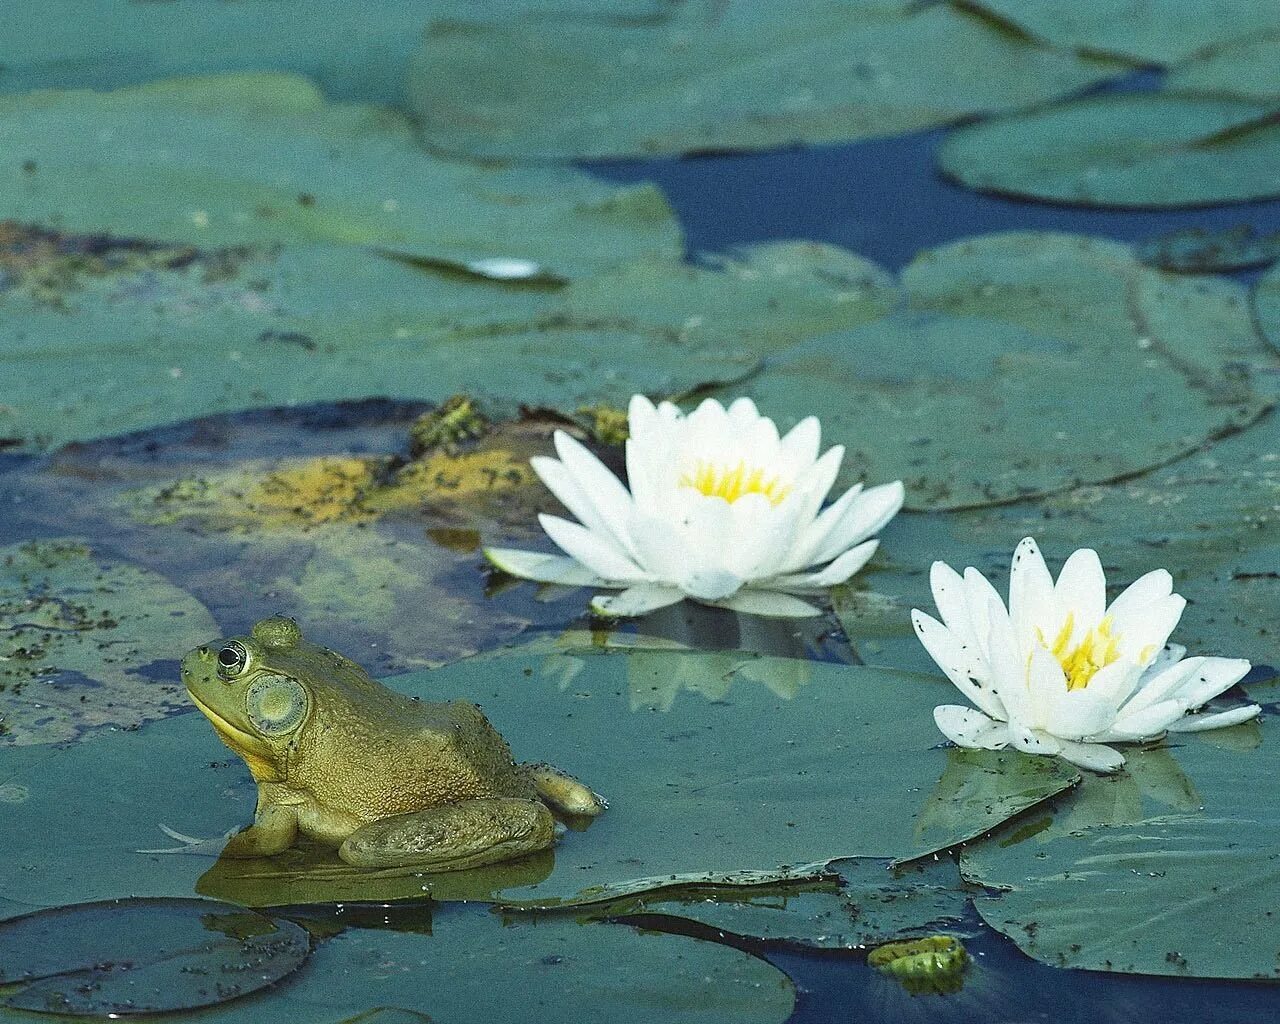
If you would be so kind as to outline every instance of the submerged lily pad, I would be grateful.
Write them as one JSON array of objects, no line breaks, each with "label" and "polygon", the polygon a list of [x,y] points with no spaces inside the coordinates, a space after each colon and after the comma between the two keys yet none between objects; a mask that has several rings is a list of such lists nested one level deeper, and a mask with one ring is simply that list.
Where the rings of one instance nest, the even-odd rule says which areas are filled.
[{"label": "submerged lily pad", "polygon": [[[929,793],[947,769],[949,753],[941,749],[930,711],[949,693],[949,683],[889,671],[801,662],[812,677],[791,701],[734,671],[732,687],[714,700],[687,691],[665,713],[628,697],[681,672],[724,673],[723,659],[695,654],[645,651],[627,654],[581,654],[566,684],[562,657],[500,656],[467,661],[394,680],[398,690],[432,699],[463,698],[480,702],[520,759],[550,759],[609,797],[611,809],[584,831],[568,833],[556,849],[549,877],[506,884],[491,871],[468,878],[467,872],[418,877],[419,892],[538,906],[601,901],[670,885],[813,877],[816,863],[846,855],[911,858],[975,837],[1078,781],[1069,765],[1013,753],[976,754],[972,788],[951,792],[946,816],[904,800],[903,793]],[[205,720],[192,714],[64,754],[59,773],[43,772],[17,748],[0,752],[0,776],[30,789],[30,799],[9,809],[13,840],[0,869],[0,888],[16,900],[38,904],[132,892],[155,895],[186,894],[211,863],[204,857],[142,855],[130,851],[156,845],[160,823],[197,835],[217,835],[250,819],[255,792],[247,770],[221,747]],[[332,855],[316,862],[316,878],[294,864],[269,902],[289,903],[334,869]],[[364,899],[404,895],[404,872],[363,872]],[[237,874],[261,876],[271,862],[219,863],[220,888],[202,891],[231,893]],[[341,899],[353,899],[354,869],[339,872]],[[766,668],[779,658],[753,660]]]},{"label": "submerged lily pad", "polygon": [[895,867],[877,860],[835,860],[826,868],[840,877],[825,882],[734,889],[722,886],[700,890],[648,894],[600,909],[611,917],[642,917],[647,924],[656,916],[695,922],[732,935],[821,949],[858,949],[896,939],[920,937],[959,926],[966,915],[969,896],[952,859],[926,859]]},{"label": "submerged lily pad", "polygon": [[1069,4],[1051,0],[974,0],[976,5],[1054,47],[1074,49],[1090,53],[1105,53],[1145,62],[1171,63],[1183,60],[1210,47],[1276,30],[1276,12],[1269,4],[1249,0],[1158,0],[1118,3],[1113,0],[1075,0]]},{"label": "submerged lily pad", "polygon": [[820,416],[826,439],[846,445],[845,480],[905,480],[909,508],[944,509],[998,503],[1130,475],[1194,450],[1208,439],[1250,423],[1273,399],[1264,375],[1276,372],[1277,360],[1256,335],[1242,289],[1230,282],[1195,280],[1155,272],[1139,264],[1125,246],[1078,236],[1026,233],[980,237],[924,253],[902,274],[908,309],[853,330],[810,339],[771,358],[763,372],[736,389],[752,395],[763,410],[788,425],[811,413]]},{"label": "submerged lily pad", "polygon": [[130,728],[187,707],[187,698],[176,677],[176,656],[180,651],[208,639],[218,629],[202,604],[157,574],[95,553],[78,539],[39,540],[0,548],[0,744],[27,744],[63,741],[108,728]]},{"label": "submerged lily pad", "polygon": [[776,147],[803,142],[830,142],[909,132],[985,112],[1029,105],[1097,83],[1122,69],[1112,62],[1052,51],[946,4],[911,12],[901,0],[865,0],[859,3],[819,2],[788,6],[722,5],[658,23],[577,17],[490,17],[469,12],[466,20],[441,20],[431,24],[409,78],[409,102],[422,121],[422,136],[430,148],[486,159],[557,160]]},{"label": "submerged lily pad", "polygon": [[1280,862],[1275,839],[1280,823],[1280,805],[1273,787],[1249,782],[1272,779],[1276,772],[1277,748],[1274,721],[1261,721],[1261,743],[1229,743],[1232,734],[1259,730],[1256,722],[1217,733],[1182,738],[1171,752],[1184,781],[1172,788],[1163,781],[1169,769],[1146,761],[1170,760],[1164,750],[1132,752],[1126,772],[1111,779],[1090,778],[1075,799],[1063,801],[1032,826],[1006,829],[964,851],[961,864],[966,877],[1005,891],[998,898],[974,900],[981,916],[1032,956],[1055,966],[1184,977],[1280,978],[1280,925],[1272,909],[1280,895]]},{"label": "submerged lily pad", "polygon": [[941,170],[971,188],[1050,201],[1099,207],[1156,208],[1213,205],[1280,196],[1280,177],[1274,169],[1280,160],[1280,127],[1275,103],[1220,97],[1162,92],[1101,95],[991,120],[953,131],[937,151]]},{"label": "submerged lily pad", "polygon": [[58,225],[62,229],[213,247],[310,242],[361,244],[485,272],[491,261],[529,263],[528,271],[572,277],[644,255],[679,256],[679,227],[661,195],[653,186],[617,189],[572,171],[485,170],[435,159],[416,146],[408,120],[385,108],[328,103],[309,80],[288,74],[244,73],[166,81],[101,93],[75,90],[0,98],[0,132],[15,169],[0,182],[0,218]]},{"label": "submerged lily pad", "polygon": [[80,1017],[117,1017],[201,1009],[222,1004],[276,984],[302,966],[311,952],[308,934],[296,924],[232,905],[202,900],[123,900],[62,907],[0,921],[0,1004],[13,1009]]}]

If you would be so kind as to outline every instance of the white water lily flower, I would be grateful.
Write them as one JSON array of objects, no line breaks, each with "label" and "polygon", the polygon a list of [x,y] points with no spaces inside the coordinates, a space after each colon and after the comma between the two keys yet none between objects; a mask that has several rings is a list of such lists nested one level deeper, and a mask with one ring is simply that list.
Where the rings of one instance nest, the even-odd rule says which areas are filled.
[{"label": "white water lily flower", "polygon": [[1026,537],[1016,548],[1012,563],[1008,609],[989,582],[971,566],[962,576],[940,561],[932,566],[931,585],[942,622],[913,609],[913,624],[926,650],[975,708],[946,704],[935,709],[935,721],[946,737],[962,747],[1000,749],[1010,746],[1032,754],[1059,755],[1083,768],[1111,773],[1124,764],[1124,757],[1108,743],[1152,741],[1167,732],[1189,732],[1234,725],[1257,716],[1258,704],[1211,714],[1193,713],[1241,679],[1250,669],[1249,661],[1216,657],[1184,657],[1186,648],[1166,643],[1187,601],[1172,591],[1172,576],[1158,569],[1137,579],[1107,607],[1104,572],[1095,550],[1075,550],[1054,581],[1034,540]]},{"label": "white water lily flower", "polygon": [[824,510],[822,505],[836,478],[845,449],[836,445],[819,458],[820,428],[817,418],[807,417],[782,438],[772,420],[760,414],[751,399],[739,398],[727,408],[709,398],[688,416],[668,401],[656,406],[641,395],[630,402],[626,460],[630,490],[587,449],[562,431],[553,438],[559,458],[539,457],[530,461],[536,473],[579,522],[548,515],[539,516],[543,528],[568,557],[508,549],[487,549],[485,554],[495,566],[513,575],[543,582],[622,589],[621,594],[595,597],[592,610],[609,616],[635,616],[690,598],[712,605],[757,615],[806,616],[820,611],[797,595],[816,595],[847,580],[868,562],[879,542],[871,539],[898,511],[905,495],[900,481],[867,489],[857,484]]}]

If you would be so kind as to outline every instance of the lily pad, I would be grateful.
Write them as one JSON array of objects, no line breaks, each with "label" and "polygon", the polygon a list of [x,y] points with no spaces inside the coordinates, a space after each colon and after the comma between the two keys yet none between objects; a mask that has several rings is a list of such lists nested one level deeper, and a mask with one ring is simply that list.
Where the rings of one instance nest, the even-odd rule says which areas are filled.
[{"label": "lily pad", "polygon": [[301,967],[311,952],[308,934],[296,924],[232,905],[202,900],[125,900],[60,907],[0,922],[0,1005],[13,1009],[77,1017],[112,1018],[214,1007],[275,984]]},{"label": "lily pad", "polygon": [[426,1019],[440,1024],[538,1019],[603,1023],[623,1019],[643,1024],[782,1024],[792,1012],[796,992],[784,973],[760,959],[722,944],[609,924],[583,924],[567,916],[500,921],[476,908],[424,909],[422,931],[351,928],[320,945],[306,968],[280,989],[203,1014],[211,1024],[334,1024],[341,1020],[362,1024],[399,1024]]},{"label": "lily pad", "polygon": [[1216,436],[1250,423],[1274,400],[1266,376],[1276,374],[1277,360],[1256,335],[1242,289],[1228,282],[1184,279],[1143,268],[1125,246],[1077,236],[1027,233],[979,237],[924,253],[902,274],[908,309],[856,329],[809,339],[769,360],[763,372],[740,387],[786,426],[811,413],[821,418],[826,439],[846,445],[844,481],[904,479],[911,509],[950,509],[1011,501],[1078,485],[1126,477],[1184,454]]},{"label": "lily pad", "polygon": [[[1280,36],[1272,35],[1259,38],[1250,38],[1232,45],[1221,47],[1171,69],[1166,76],[1164,85],[1171,90],[1252,99],[1267,102],[1280,101]],[[1278,27],[1272,11],[1270,28],[1273,32]]]},{"label": "lily pad", "polygon": [[1078,0],[1067,5],[1053,0],[974,0],[976,5],[1051,46],[1097,54],[1104,53],[1150,63],[1175,63],[1213,46],[1276,29],[1276,11],[1267,4],[1251,0],[1146,0],[1118,4],[1112,0]]},{"label": "lily pad", "polygon": [[187,707],[186,695],[176,678],[175,652],[207,640],[218,628],[202,604],[157,574],[95,553],[80,540],[63,538],[0,547],[0,744],[29,744],[62,741],[112,728],[130,728]]},{"label": "lily pad", "polygon": [[1190,229],[1163,234],[1140,243],[1136,248],[1139,259],[1149,266],[1182,273],[1207,273],[1228,272],[1266,267],[1280,259],[1280,231],[1260,235],[1247,223],[1223,230]]},{"label": "lily pad", "polygon": [[1275,348],[1280,352],[1280,267],[1264,275],[1256,284],[1253,296],[1255,314],[1260,330]]},{"label": "lily pad", "polygon": [[651,259],[561,288],[549,283],[497,283],[369,254],[354,247],[324,246],[206,251],[32,231],[11,231],[0,257],[9,288],[0,290],[0,305],[16,336],[0,418],[0,438],[30,449],[227,410],[384,396],[439,402],[460,391],[481,399],[495,412],[513,414],[519,405],[574,409],[602,403],[623,407],[634,392],[665,396],[740,378],[757,367],[756,356],[814,333],[879,317],[896,300],[894,284],[875,265],[836,247],[799,243],[764,244],[701,267]]},{"label": "lily pad", "polygon": [[1275,724],[1269,718],[1261,722],[1261,742],[1241,745],[1223,740],[1246,727],[1181,740],[1171,752],[1185,780],[1179,786],[1144,786],[1148,774],[1163,780],[1168,766],[1149,772],[1145,760],[1169,757],[1164,750],[1133,753],[1126,772],[1113,779],[1089,779],[1079,794],[1080,808],[1070,799],[1054,807],[1035,827],[1006,829],[964,851],[961,864],[966,877],[1005,891],[999,898],[974,900],[981,916],[1033,957],[1057,966],[1183,977],[1272,978],[1280,977],[1280,926],[1271,910],[1280,894],[1280,865],[1274,837],[1280,824],[1280,806],[1271,787],[1246,781],[1272,778],[1276,770]]},{"label": "lily pad", "polygon": [[1113,62],[1052,51],[951,5],[930,5],[915,13],[899,0],[864,0],[858,3],[818,2],[788,6],[723,5],[657,23],[581,17],[480,17],[432,22],[408,80],[409,103],[421,119],[423,140],[433,149],[489,160],[562,160],[722,150],[750,150],[905,133],[987,112],[1024,106],[1072,92],[1117,74],[1122,68]]},{"label": "lily pad", "polygon": [[[730,687],[714,699],[685,691],[667,712],[632,698],[678,673],[724,674],[723,659],[696,654],[645,651],[613,654],[581,653],[566,684],[562,656],[528,658],[519,653],[467,661],[394,680],[398,690],[432,699],[463,698],[480,702],[520,758],[549,760],[581,777],[611,800],[610,810],[584,831],[568,833],[554,852],[554,866],[545,880],[520,879],[509,886],[491,872],[475,876],[468,894],[468,872],[418,877],[419,894],[463,896],[525,906],[599,902],[656,888],[713,882],[761,882],[815,875],[818,863],[842,856],[913,858],[972,838],[1077,782],[1073,769],[1048,759],[992,751],[975,756],[972,787],[960,793],[948,784],[946,815],[937,814],[934,797],[904,805],[903,793],[929,793],[948,769],[951,754],[941,748],[930,712],[949,692],[949,683],[883,670],[801,662],[812,677],[790,701],[736,670]],[[66,752],[56,773],[45,771],[16,748],[0,752],[0,777],[29,789],[30,799],[7,810],[13,838],[0,870],[0,886],[10,898],[38,905],[130,892],[149,895],[188,894],[210,862],[204,857],[142,855],[130,851],[156,845],[158,823],[195,835],[218,835],[250,819],[256,793],[246,768],[225,752],[201,716],[190,715]],[[290,903],[337,867],[331,854],[315,862],[315,878],[293,866],[269,902]],[[404,872],[363,872],[366,900],[404,895]],[[217,865],[218,893],[230,893],[237,874],[261,876],[262,864],[248,861]],[[361,872],[337,870],[344,901]],[[764,669],[781,659],[754,659]]]},{"label": "lily pad", "polygon": [[724,933],[811,948],[830,949],[859,949],[897,939],[923,937],[943,929],[955,931],[966,916],[969,897],[952,859],[927,859],[896,867],[877,860],[836,860],[826,868],[840,877],[831,881],[734,890],[723,886],[672,894],[649,894],[601,909],[611,917],[640,918],[649,925],[655,917],[692,921]]},{"label": "lily pad", "polygon": [[942,171],[970,188],[1049,201],[1095,207],[1160,208],[1214,205],[1280,196],[1280,177],[1274,169],[1280,160],[1280,126],[1275,103],[1170,92],[1112,94],[1081,99],[1035,111],[1005,116],[953,131],[939,148],[937,158]]},{"label": "lily pad", "polygon": [[166,81],[108,92],[54,91],[0,98],[0,132],[15,169],[0,182],[0,218],[55,225],[67,230],[190,244],[205,248],[303,242],[360,244],[478,270],[519,261],[529,271],[571,277],[645,255],[680,256],[679,228],[660,193],[651,186],[617,189],[572,171],[485,170],[439,160],[420,151],[406,118],[384,108],[329,103],[306,78],[280,73],[243,73]]}]

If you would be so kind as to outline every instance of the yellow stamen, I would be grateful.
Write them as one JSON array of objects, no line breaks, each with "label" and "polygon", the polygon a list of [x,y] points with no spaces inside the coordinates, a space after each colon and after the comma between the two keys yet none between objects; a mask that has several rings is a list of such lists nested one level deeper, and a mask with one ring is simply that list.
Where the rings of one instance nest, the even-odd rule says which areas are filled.
[{"label": "yellow stamen", "polygon": [[1084,688],[1098,671],[1118,660],[1120,656],[1120,637],[1111,634],[1111,617],[1104,618],[1100,624],[1084,636],[1074,648],[1070,647],[1074,626],[1074,613],[1070,613],[1050,649],[1061,665],[1067,680],[1067,689],[1071,691]]},{"label": "yellow stamen", "polygon": [[698,459],[692,469],[684,472],[679,480],[680,485],[693,488],[706,496],[720,497],[730,504],[749,494],[761,494],[772,504],[776,505],[782,502],[792,489],[776,475],[766,478],[765,469],[757,467],[749,469],[743,459],[735,466],[717,465]]}]

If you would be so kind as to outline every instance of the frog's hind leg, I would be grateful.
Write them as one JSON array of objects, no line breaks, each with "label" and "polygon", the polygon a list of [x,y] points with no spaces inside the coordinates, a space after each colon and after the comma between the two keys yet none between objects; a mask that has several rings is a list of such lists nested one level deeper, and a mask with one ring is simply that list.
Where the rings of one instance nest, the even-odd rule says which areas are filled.
[{"label": "frog's hind leg", "polygon": [[605,799],[572,776],[547,763],[523,764],[541,798],[554,809],[568,815],[595,817],[608,808]]},{"label": "frog's hind leg", "polygon": [[380,819],[361,827],[343,842],[338,852],[343,861],[359,867],[420,867],[429,871],[459,870],[506,860],[551,847],[557,835],[555,819],[540,801],[511,798],[480,798]]}]

